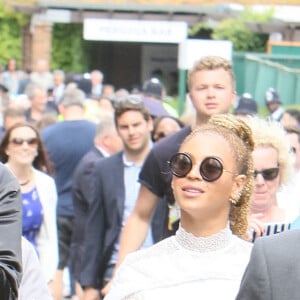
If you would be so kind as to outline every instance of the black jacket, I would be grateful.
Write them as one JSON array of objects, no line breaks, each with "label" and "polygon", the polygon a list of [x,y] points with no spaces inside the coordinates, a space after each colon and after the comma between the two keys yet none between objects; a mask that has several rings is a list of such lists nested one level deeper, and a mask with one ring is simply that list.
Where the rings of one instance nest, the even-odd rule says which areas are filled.
[{"label": "black jacket", "polygon": [[17,299],[19,286],[21,277],[21,244],[22,222],[22,203],[20,190],[18,182],[14,175],[9,171],[7,167],[0,163],[0,300],[6,300]]}]

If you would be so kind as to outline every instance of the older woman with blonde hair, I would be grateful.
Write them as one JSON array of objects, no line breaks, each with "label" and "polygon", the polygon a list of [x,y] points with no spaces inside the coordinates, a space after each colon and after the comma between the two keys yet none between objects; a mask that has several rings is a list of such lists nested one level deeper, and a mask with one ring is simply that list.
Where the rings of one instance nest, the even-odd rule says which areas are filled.
[{"label": "older woman with blonde hair", "polygon": [[293,173],[293,157],[290,151],[290,144],[287,138],[285,131],[280,123],[273,121],[269,121],[256,117],[250,117],[245,120],[252,130],[255,144],[255,148],[253,153],[254,171],[254,190],[251,199],[249,222],[250,229],[254,232],[254,237],[266,234],[268,235],[289,229],[290,223],[296,218],[297,213],[285,206],[280,205],[277,200],[278,191],[287,183]]},{"label": "older woman with blonde hair", "polygon": [[243,239],[246,235],[248,226],[247,220],[250,198],[253,186],[253,174],[252,153],[254,145],[250,128],[242,121],[228,115],[216,115],[211,117],[208,123],[197,127],[183,142],[178,152],[170,156],[169,167],[172,174],[172,187],[175,199],[180,209],[181,218],[179,228],[175,235],[160,242],[151,247],[128,255],[117,271],[110,290],[105,299],[198,299],[204,297],[211,299],[234,299],[237,293],[243,273],[250,256],[251,244]]}]

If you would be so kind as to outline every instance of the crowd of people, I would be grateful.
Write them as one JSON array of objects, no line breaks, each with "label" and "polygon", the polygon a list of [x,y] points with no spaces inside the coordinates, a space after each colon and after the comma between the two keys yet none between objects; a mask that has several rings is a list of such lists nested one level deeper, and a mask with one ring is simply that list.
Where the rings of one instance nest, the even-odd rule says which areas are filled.
[{"label": "crowd of people", "polygon": [[[91,71],[89,78],[68,78],[62,70],[50,71],[46,61],[38,60],[33,72],[19,72],[14,59],[9,60],[6,71],[1,74],[1,95],[2,121],[0,151],[1,168],[0,185],[4,187],[0,205],[4,207],[0,217],[12,220],[6,223],[1,221],[0,230],[10,240],[7,244],[0,242],[0,248],[11,253],[8,261],[0,256],[0,268],[9,288],[3,287],[8,299],[39,299],[61,300],[68,296],[74,300],[163,299],[198,299],[200,294],[206,299],[297,299],[297,285],[289,282],[290,292],[282,288],[278,294],[289,298],[272,297],[273,289],[255,289],[264,282],[271,286],[279,280],[284,280],[286,275],[277,274],[281,269],[290,268],[289,251],[282,246],[277,252],[273,249],[282,239],[297,243],[300,236],[295,229],[300,228],[299,172],[300,166],[300,109],[285,109],[276,90],[272,87],[266,91],[265,103],[270,115],[261,117],[256,101],[247,91],[238,97],[235,88],[235,77],[231,61],[217,56],[206,56],[199,59],[187,73],[187,111],[181,118],[165,100],[166,90],[158,78],[147,79],[138,90],[117,89],[111,84],[106,84],[104,74],[98,70]],[[281,254],[285,257],[270,277],[266,270],[259,272],[258,262],[274,263]],[[263,257],[268,251],[276,258]]]}]

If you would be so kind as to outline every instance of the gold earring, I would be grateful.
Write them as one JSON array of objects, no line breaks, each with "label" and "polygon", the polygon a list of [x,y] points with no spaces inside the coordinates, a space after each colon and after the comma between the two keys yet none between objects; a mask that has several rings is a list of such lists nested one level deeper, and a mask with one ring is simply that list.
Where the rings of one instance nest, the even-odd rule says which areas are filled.
[{"label": "gold earring", "polygon": [[229,200],[234,206],[238,206],[237,205],[239,201],[241,196],[241,192],[239,192],[236,196],[232,197],[229,198]]}]

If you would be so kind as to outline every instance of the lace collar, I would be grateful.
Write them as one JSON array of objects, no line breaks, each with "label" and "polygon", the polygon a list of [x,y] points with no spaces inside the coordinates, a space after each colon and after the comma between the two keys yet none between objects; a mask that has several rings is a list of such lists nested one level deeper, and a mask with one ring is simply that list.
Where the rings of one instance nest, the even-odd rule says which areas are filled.
[{"label": "lace collar", "polygon": [[186,231],[180,226],[176,233],[175,239],[181,246],[189,250],[199,252],[209,252],[219,250],[226,247],[231,241],[232,233],[228,226],[219,232],[213,235],[206,237],[197,237],[190,233]]}]

